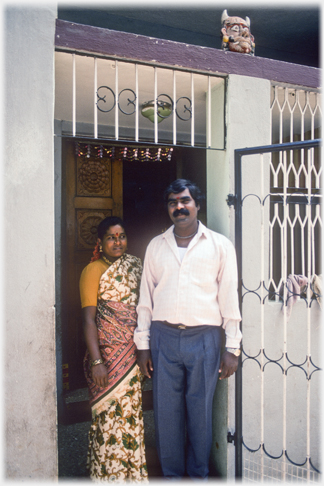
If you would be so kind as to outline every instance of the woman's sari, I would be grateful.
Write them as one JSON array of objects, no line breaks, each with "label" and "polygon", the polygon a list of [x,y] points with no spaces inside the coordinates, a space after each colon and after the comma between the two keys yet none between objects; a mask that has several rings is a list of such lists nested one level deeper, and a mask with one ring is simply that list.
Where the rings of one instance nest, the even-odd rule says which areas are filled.
[{"label": "woman's sari", "polygon": [[136,363],[136,348],[132,338],[136,324],[136,307],[138,299],[139,284],[142,270],[141,261],[137,258],[126,253],[106,270],[101,277],[99,286],[96,319],[100,352],[108,371],[109,385],[105,388],[98,387],[92,380],[89,354],[87,350],[84,360],[84,369],[89,389],[90,404],[92,409],[92,422],[89,434],[89,444],[87,465],[90,470],[90,477],[96,481],[115,481],[119,482],[128,481],[147,481],[147,472],[144,441],[144,431],[142,411],[142,404],[141,381],[143,377]]}]

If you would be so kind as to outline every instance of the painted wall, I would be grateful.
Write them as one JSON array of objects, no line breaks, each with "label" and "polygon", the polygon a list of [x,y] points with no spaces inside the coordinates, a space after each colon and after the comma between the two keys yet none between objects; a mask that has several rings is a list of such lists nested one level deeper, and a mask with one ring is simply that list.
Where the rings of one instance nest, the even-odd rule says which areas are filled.
[{"label": "painted wall", "polygon": [[56,6],[47,5],[46,7],[12,6],[6,8],[4,20],[5,34],[5,104],[4,199],[5,265],[5,348],[4,367],[6,440],[5,445],[5,476],[11,479],[53,479],[57,477],[57,432],[54,306],[55,302],[54,279],[54,151],[53,147],[54,101],[54,45]]},{"label": "painted wall", "polygon": [[[271,131],[270,126],[270,81],[245,76],[229,75],[227,81],[225,113],[226,121],[226,151],[207,150],[207,223],[210,228],[225,235],[234,243],[234,219],[235,215],[233,207],[228,207],[226,200],[228,194],[235,192],[234,167],[234,149],[266,145],[270,144]],[[219,383],[214,399],[214,439],[212,454],[212,461],[222,477],[233,478],[235,473],[234,460],[235,448],[233,444],[227,444],[227,431],[235,432],[235,397],[234,392],[235,378],[233,375],[228,381]],[[212,105],[218,105],[222,103],[223,92],[220,90],[213,93]],[[249,172],[248,177],[252,179],[259,177],[258,170],[254,173]],[[215,123],[212,137],[218,137],[217,127]]]}]

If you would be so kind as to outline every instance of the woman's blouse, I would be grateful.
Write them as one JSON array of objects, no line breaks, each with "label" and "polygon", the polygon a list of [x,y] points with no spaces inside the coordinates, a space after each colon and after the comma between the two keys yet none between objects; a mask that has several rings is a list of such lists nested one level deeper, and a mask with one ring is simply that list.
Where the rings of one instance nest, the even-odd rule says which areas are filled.
[{"label": "woman's blouse", "polygon": [[81,274],[80,283],[81,308],[89,306],[97,306],[98,299],[101,300],[119,302],[130,305],[137,305],[138,301],[140,280],[142,272],[142,263],[140,259],[134,256],[125,253],[125,254],[109,266],[100,259],[87,265]]},{"label": "woman's blouse", "polygon": [[95,261],[88,264],[83,270],[81,274],[79,286],[80,287],[81,307],[83,308],[89,306],[97,306],[98,292],[100,280],[102,275],[108,268],[108,264],[100,259]]}]

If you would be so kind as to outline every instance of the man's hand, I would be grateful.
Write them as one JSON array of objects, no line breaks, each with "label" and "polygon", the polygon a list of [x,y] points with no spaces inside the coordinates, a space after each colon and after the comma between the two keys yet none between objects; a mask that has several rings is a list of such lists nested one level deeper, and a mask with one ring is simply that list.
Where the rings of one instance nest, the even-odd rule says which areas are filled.
[{"label": "man's hand", "polygon": [[153,371],[153,366],[152,361],[151,354],[150,350],[137,350],[137,362],[140,369],[143,374],[149,378],[151,378],[151,374],[149,373]]},{"label": "man's hand", "polygon": [[227,351],[225,351],[221,357],[221,360],[219,372],[220,373],[219,378],[221,380],[223,379],[228,378],[237,370],[238,366],[238,357],[237,357],[233,354]]}]

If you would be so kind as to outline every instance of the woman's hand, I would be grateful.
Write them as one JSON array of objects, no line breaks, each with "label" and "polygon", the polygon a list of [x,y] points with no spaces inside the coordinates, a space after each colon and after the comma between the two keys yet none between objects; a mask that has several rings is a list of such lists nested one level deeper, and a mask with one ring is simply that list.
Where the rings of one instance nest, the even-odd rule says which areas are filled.
[{"label": "woman's hand", "polygon": [[[84,333],[85,339],[89,354],[90,361],[94,361],[102,358],[100,351],[98,340],[98,331],[95,320],[96,314],[96,306],[87,306],[82,309],[82,317]],[[91,367],[91,372],[93,380],[96,385],[100,387],[108,387],[108,374],[106,366],[103,364],[99,364]]]},{"label": "woman's hand", "polygon": [[93,380],[96,385],[103,388],[108,386],[108,374],[106,366],[103,364],[99,364],[91,367],[91,371]]}]

